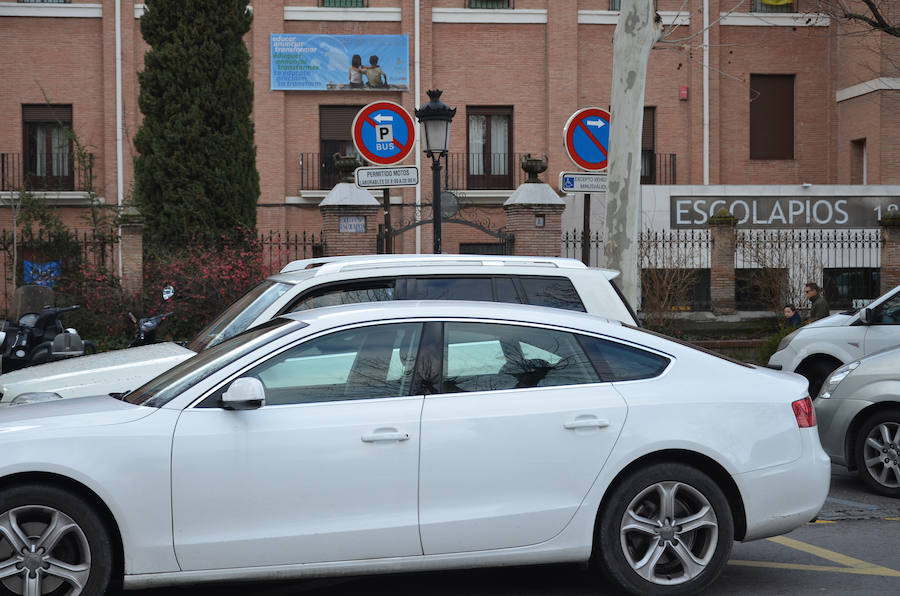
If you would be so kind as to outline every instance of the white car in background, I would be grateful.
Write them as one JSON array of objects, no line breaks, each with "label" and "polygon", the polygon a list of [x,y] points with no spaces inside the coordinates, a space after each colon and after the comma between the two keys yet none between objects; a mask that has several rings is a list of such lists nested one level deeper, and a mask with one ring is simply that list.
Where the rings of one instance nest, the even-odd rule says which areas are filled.
[{"label": "white car in background", "polygon": [[900,346],[900,285],[875,300],[866,307],[847,311],[815,321],[792,332],[781,341],[776,352],[769,359],[768,366],[777,370],[795,372],[808,378],[811,396],[815,398],[826,378],[840,366],[885,349]]},{"label": "white car in background", "polygon": [[503,256],[446,255],[377,255],[322,258],[294,261],[250,290],[222,313],[185,346],[169,342],[131,348],[31,367],[0,376],[0,406],[54,398],[94,395],[99,392],[120,393],[133,389],[184,360],[245,330],[287,312],[329,305],[373,301],[435,299],[479,300],[537,305],[585,312],[637,325],[637,317],[611,280],[619,274],[615,271],[589,268],[575,259]]},{"label": "white car in background", "polygon": [[94,596],[122,580],[126,589],[210,581],[240,581],[548,563],[596,561],[608,580],[634,594],[695,594],[710,585],[727,562],[734,540],[748,541],[786,533],[813,519],[829,490],[830,463],[819,442],[814,412],[803,378],[735,362],[621,323],[565,310],[480,302],[385,302],[316,309],[286,315],[213,346],[117,400],[108,395],[34,403],[0,410],[0,585],[13,595]]}]

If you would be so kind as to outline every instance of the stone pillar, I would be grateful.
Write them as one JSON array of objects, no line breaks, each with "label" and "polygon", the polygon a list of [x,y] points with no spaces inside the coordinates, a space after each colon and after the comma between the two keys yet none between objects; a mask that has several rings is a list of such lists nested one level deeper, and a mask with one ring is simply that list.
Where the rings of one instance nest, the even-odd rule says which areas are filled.
[{"label": "stone pillar", "polygon": [[541,181],[537,175],[547,169],[547,161],[525,155],[522,159],[522,167],[528,174],[526,181],[516,189],[503,205],[506,216],[506,231],[514,237],[514,255],[559,257],[561,252],[562,214],[565,208],[565,203],[549,185]]},{"label": "stone pillar", "polygon": [[335,164],[343,175],[342,179],[326,196],[319,205],[323,220],[323,235],[326,256],[373,254],[377,253],[377,239],[380,210],[381,205],[369,191],[357,187],[353,182],[353,170],[360,164],[354,157],[342,157],[335,155]]},{"label": "stone pillar", "polygon": [[142,295],[143,269],[143,247],[142,240],[143,218],[139,211],[132,205],[124,205],[120,213],[121,253],[122,287],[126,294],[138,296]]},{"label": "stone pillar", "polygon": [[738,220],[727,212],[721,210],[709,219],[711,243],[710,268],[710,293],[712,311],[717,314],[735,313],[736,309],[735,298],[735,271],[734,266],[735,244],[735,227]]},{"label": "stone pillar", "polygon": [[880,289],[882,295],[900,284],[900,216],[890,216],[880,219],[881,232],[880,273]]}]

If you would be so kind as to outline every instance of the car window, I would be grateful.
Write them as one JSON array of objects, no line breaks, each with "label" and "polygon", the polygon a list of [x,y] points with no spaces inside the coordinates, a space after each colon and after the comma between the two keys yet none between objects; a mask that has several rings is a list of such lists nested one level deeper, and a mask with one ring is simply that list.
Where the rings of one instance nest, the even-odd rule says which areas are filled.
[{"label": "car window", "polygon": [[584,312],[587,312],[574,286],[568,278],[560,277],[521,277],[520,282],[525,293],[527,304]]},{"label": "car window", "polygon": [[278,318],[273,319],[204,350],[164,372],[140,387],[125,394],[123,401],[137,405],[152,407],[161,407],[194,385],[247,354],[293,331],[307,326],[307,323]]},{"label": "car window", "polygon": [[329,286],[324,288],[319,288],[307,293],[289,307],[289,311],[305,310],[318,307],[367,302],[389,301],[394,299],[395,293],[393,280],[377,282],[356,282]]},{"label": "car window", "polygon": [[492,281],[490,277],[425,277],[408,280],[405,298],[409,300],[460,300],[493,301]]},{"label": "car window", "polygon": [[900,324],[900,291],[895,295],[876,307],[875,312],[875,320],[877,324],[892,325],[896,325]]},{"label": "car window", "polygon": [[441,388],[442,393],[467,392],[553,386],[599,382],[599,377],[575,337],[567,332],[522,326],[484,323],[445,323],[443,369]]},{"label": "car window", "polygon": [[597,338],[585,336],[578,336],[601,378],[605,381],[622,381],[652,378],[661,374],[670,362],[668,358],[631,346]]},{"label": "car window", "polygon": [[515,283],[513,279],[508,277],[496,277],[494,281],[496,301],[508,303],[522,303],[523,301],[518,292]]},{"label": "car window", "polygon": [[265,388],[266,405],[277,405],[404,396],[408,394],[422,327],[420,323],[397,323],[368,326],[336,332],[310,340],[276,355],[240,376],[259,378]]},{"label": "car window", "polygon": [[213,346],[234,336],[249,328],[258,317],[282,295],[293,287],[289,284],[265,280],[252,288],[232,304],[197,335],[187,346],[191,350],[198,352]]}]

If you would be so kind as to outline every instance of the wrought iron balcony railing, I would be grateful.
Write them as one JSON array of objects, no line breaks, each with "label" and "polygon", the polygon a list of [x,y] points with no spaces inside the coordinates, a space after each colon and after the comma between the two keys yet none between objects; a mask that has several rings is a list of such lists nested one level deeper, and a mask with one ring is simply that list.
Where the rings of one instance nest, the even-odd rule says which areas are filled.
[{"label": "wrought iron balcony railing", "polygon": [[20,153],[0,153],[0,191],[10,191],[27,190],[39,192],[48,191],[77,191],[86,192],[93,189],[93,174],[94,154],[88,154],[86,164],[79,164],[70,153],[61,152],[52,154],[40,162],[25,164]]}]

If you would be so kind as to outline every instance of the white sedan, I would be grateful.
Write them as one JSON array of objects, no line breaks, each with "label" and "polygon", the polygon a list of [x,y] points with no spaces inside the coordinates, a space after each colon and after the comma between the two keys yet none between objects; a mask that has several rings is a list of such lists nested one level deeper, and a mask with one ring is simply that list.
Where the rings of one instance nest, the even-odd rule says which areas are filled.
[{"label": "white sedan", "polygon": [[0,585],[14,595],[98,595],[117,582],[135,588],[207,581],[252,580],[594,560],[607,579],[634,593],[692,593],[712,583],[728,559],[733,543],[786,533],[814,518],[828,493],[830,464],[820,445],[804,378],[732,362],[633,327],[574,312],[508,304],[453,302],[389,302],[316,309],[279,318],[204,351],[120,399],[104,396],[49,401],[0,410]]}]

